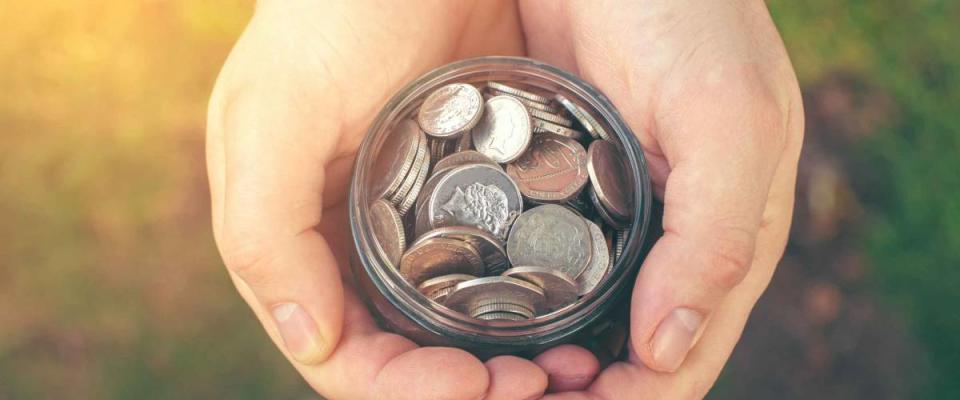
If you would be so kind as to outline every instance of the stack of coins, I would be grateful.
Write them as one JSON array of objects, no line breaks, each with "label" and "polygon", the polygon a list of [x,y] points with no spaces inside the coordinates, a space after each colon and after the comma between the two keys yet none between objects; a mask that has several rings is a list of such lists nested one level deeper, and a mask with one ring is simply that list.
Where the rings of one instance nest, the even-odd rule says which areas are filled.
[{"label": "stack of coins", "polygon": [[597,288],[622,254],[634,212],[633,183],[628,176],[621,145],[585,106],[565,96],[515,82],[484,82],[450,83],[429,93],[417,109],[399,121],[387,138],[374,165],[374,199],[369,208],[376,243],[385,259],[407,282],[432,301],[479,320],[527,321],[568,307]]}]

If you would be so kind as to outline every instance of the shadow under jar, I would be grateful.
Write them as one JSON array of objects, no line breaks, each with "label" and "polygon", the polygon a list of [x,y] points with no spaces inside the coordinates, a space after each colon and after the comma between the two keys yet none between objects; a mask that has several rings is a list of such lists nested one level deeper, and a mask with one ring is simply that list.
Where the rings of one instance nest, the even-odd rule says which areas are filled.
[{"label": "shadow under jar", "polygon": [[[609,100],[596,89],[574,75],[547,64],[526,58],[497,56],[476,58],[452,63],[429,72],[406,86],[390,99],[375,119],[359,149],[349,195],[350,226],[356,250],[351,261],[352,275],[370,310],[385,329],[401,334],[422,345],[437,345],[463,348],[483,358],[501,354],[534,354],[546,348],[573,341],[578,337],[595,334],[613,307],[629,296],[635,274],[645,256],[652,198],[649,176],[639,143]],[[622,165],[620,173],[632,195],[632,211],[616,230],[606,226],[606,245],[611,251],[609,269],[592,290],[563,308],[524,320],[482,320],[451,309],[425,296],[401,274],[396,257],[416,240],[415,208],[398,193],[422,190],[423,179],[410,178],[384,182],[382,157],[396,158],[397,152],[408,152],[410,160],[421,159],[444,154],[443,142],[430,135],[422,136],[436,142],[420,148],[391,136],[415,129],[419,109],[429,95],[438,89],[453,83],[466,83],[485,93],[484,98],[505,93],[490,89],[487,83],[492,81],[550,96],[557,94],[575,105],[583,115],[576,116],[551,97],[552,107],[563,113],[584,136],[577,140],[587,148],[594,139],[577,119],[586,118],[597,125],[603,136],[620,150]],[[373,218],[375,213],[381,217],[392,192],[393,203],[400,212],[391,211],[407,238],[398,246],[379,243]],[[400,176],[410,175],[413,167],[401,163],[385,167]],[[575,200],[590,205],[593,194],[588,183]],[[526,212],[540,204],[525,197],[522,210]],[[437,159],[422,162],[433,174]],[[582,217],[601,222],[600,211]],[[452,137],[445,142],[456,148],[462,142]]]}]

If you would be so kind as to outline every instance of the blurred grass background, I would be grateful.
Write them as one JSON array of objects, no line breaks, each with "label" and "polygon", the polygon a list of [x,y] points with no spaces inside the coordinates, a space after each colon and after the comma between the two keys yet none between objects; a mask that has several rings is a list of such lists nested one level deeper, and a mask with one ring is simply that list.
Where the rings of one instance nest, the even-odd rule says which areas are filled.
[{"label": "blurred grass background", "polygon": [[[0,207],[0,398],[303,398],[312,393],[274,349],[225,276],[211,238],[203,156],[205,104],[220,65],[252,11],[252,0],[187,1],[183,0],[0,2]],[[960,5],[950,1],[776,0],[769,3],[804,88],[808,119],[795,225],[787,256],[711,397],[718,398],[960,398],[960,123]]]}]

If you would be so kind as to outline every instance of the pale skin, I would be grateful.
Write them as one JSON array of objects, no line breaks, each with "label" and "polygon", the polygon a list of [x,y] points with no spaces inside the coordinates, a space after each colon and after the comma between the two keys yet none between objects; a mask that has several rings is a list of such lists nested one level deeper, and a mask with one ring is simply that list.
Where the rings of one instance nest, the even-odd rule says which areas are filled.
[{"label": "pale skin", "polygon": [[[798,86],[787,53],[762,1],[680,0],[612,1],[422,1],[410,2],[263,0],[223,68],[209,104],[207,151],[215,237],[232,280],[280,350],[318,393],[332,399],[518,399],[535,398],[594,399],[700,398],[711,388],[737,341],[752,308],[770,280],[786,243],[792,212],[797,165],[803,134],[803,113]],[[594,355],[572,344],[549,349],[532,360],[503,355],[484,362],[457,348],[419,347],[411,341],[378,328],[350,282],[346,256],[352,251],[344,203],[356,149],[380,106],[403,85],[431,69],[453,61],[483,55],[526,55],[576,73],[608,95],[636,134],[647,157],[657,195],[664,201],[664,233],[644,262],[632,293],[629,358],[601,369]]]}]

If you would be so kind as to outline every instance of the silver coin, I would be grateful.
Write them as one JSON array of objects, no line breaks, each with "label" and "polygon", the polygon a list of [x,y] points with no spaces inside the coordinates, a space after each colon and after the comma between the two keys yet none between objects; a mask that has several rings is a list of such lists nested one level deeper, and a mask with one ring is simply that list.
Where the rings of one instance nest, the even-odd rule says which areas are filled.
[{"label": "silver coin", "polygon": [[408,282],[415,286],[430,278],[452,274],[465,274],[477,276],[484,274],[484,267],[481,257],[472,246],[463,241],[451,239],[435,238],[418,243],[410,248],[402,257],[400,263],[400,273]]},{"label": "silver coin", "polygon": [[525,151],[531,140],[531,118],[525,106],[513,97],[507,96],[496,96],[486,101],[484,107],[483,116],[480,121],[471,132],[475,148],[480,152],[499,163],[507,163],[516,159]]},{"label": "silver coin", "polygon": [[627,177],[628,171],[627,166],[620,150],[615,144],[605,140],[598,140],[591,143],[587,152],[587,168],[596,198],[613,218],[621,220],[630,220],[634,212],[633,181]]},{"label": "silver coin", "polygon": [[375,243],[382,252],[391,267],[396,268],[399,264],[402,255],[406,246],[404,228],[400,215],[389,202],[383,199],[378,199],[372,203],[369,209],[370,215],[370,222],[376,239]]},{"label": "silver coin", "polygon": [[467,150],[454,153],[437,162],[434,167],[434,175],[457,166],[469,164],[484,164],[500,168],[499,164],[498,164],[488,157],[479,152],[472,150]]},{"label": "silver coin", "polygon": [[536,316],[543,312],[545,301],[544,291],[535,285],[525,281],[513,278],[500,276],[494,276],[475,279],[458,283],[453,291],[448,296],[444,303],[447,307],[470,316],[472,311],[484,306],[497,303],[518,305],[533,311]]},{"label": "silver coin", "polygon": [[615,237],[615,249],[614,256],[615,254],[615,259],[619,260],[623,253],[625,246],[627,242],[628,232],[627,230],[617,230]]},{"label": "silver coin", "polygon": [[401,185],[415,159],[417,153],[420,146],[420,140],[426,137],[413,120],[403,120],[397,126],[386,138],[373,166],[373,176],[375,180],[373,186],[373,193],[378,198],[387,198],[393,195]]},{"label": "silver coin", "polygon": [[499,275],[509,267],[509,263],[503,242],[486,231],[477,228],[465,226],[449,226],[435,229],[427,232],[418,238],[417,242],[438,237],[462,240],[470,244],[480,255],[485,265],[485,275]]},{"label": "silver coin", "polygon": [[597,196],[595,191],[593,185],[589,185],[587,190],[589,198],[593,204],[593,208],[600,217],[609,225],[615,229],[625,229],[628,223],[626,221],[616,218],[610,214],[600,201]]},{"label": "silver coin", "polygon": [[556,114],[546,112],[535,109],[530,109],[529,112],[531,117],[547,121],[556,124],[567,127],[572,127],[572,122],[568,119],[563,117]]},{"label": "silver coin", "polygon": [[407,194],[414,185],[420,172],[418,168],[422,167],[424,164],[424,160],[428,160],[429,158],[428,144],[426,140],[421,140],[420,144],[415,157],[411,165],[407,170],[407,174],[404,178],[401,185],[389,199],[397,207],[403,200]]},{"label": "silver coin", "polygon": [[523,201],[517,185],[499,168],[481,164],[470,164],[449,169],[437,182],[425,209],[429,214],[429,224],[432,229],[447,226],[473,226],[487,231],[501,239],[505,238],[513,221],[522,211]]},{"label": "silver coin", "polygon": [[578,278],[588,265],[592,254],[591,234],[588,226],[583,218],[563,206],[549,204],[536,207],[521,214],[514,223],[507,241],[507,254],[512,265],[540,266],[558,269],[574,279]]},{"label": "silver coin", "polygon": [[534,138],[528,150],[514,162],[506,166],[506,172],[516,183],[522,194],[531,201],[543,203],[562,203],[574,198],[586,184],[588,180],[586,151],[580,143],[565,137],[549,134],[540,134]]},{"label": "silver coin", "polygon": [[590,262],[586,269],[577,279],[579,291],[578,295],[585,295],[593,291],[607,274],[610,266],[610,255],[605,236],[601,228],[591,221],[585,220],[588,225],[590,230],[593,250]]},{"label": "silver coin", "polygon": [[550,99],[544,96],[539,95],[527,90],[520,89],[516,87],[511,86],[497,82],[492,81],[488,81],[486,85],[491,89],[510,94],[510,95],[517,96],[536,102],[544,104],[550,103]]},{"label": "silver coin", "polygon": [[589,134],[595,139],[601,139],[610,141],[616,144],[620,144],[617,140],[607,133],[606,129],[584,108],[565,97],[560,94],[556,94],[555,98],[569,113],[575,117]]},{"label": "silver coin", "polygon": [[490,312],[474,316],[474,318],[481,320],[485,320],[490,321],[494,320],[517,321],[523,321],[531,319],[531,318],[521,314],[510,312],[492,311],[494,312]]},{"label": "silver coin", "polygon": [[[517,304],[496,302],[496,303],[483,304],[471,310],[469,316],[480,319],[499,319],[490,314],[499,313],[513,314],[527,319],[532,319],[535,315],[534,311],[522,305]],[[481,316],[488,316],[485,318]]]},{"label": "silver coin", "polygon": [[532,283],[536,285],[544,290],[546,300],[545,307],[545,312],[551,312],[557,310],[575,302],[578,297],[578,283],[572,278],[561,271],[552,268],[536,266],[515,266],[503,272],[503,276],[511,277],[523,280]]},{"label": "silver coin", "polygon": [[514,97],[526,106],[529,110],[534,109],[555,114],[559,114],[559,109],[551,104],[548,104],[532,101],[522,97],[512,95],[506,92],[499,91],[495,89],[489,88],[483,97],[486,99],[499,95],[506,95]]},{"label": "silver coin", "polygon": [[459,283],[467,280],[476,279],[476,276],[464,274],[451,274],[428,279],[422,282],[417,288],[419,292],[423,294],[428,298],[442,304],[445,300],[448,294],[453,291],[454,287]]},{"label": "silver coin", "polygon": [[428,156],[427,159],[423,160],[419,166],[414,169],[418,171],[413,185],[407,193],[404,198],[398,206],[397,210],[401,215],[405,215],[414,204],[418,197],[428,175],[430,160]]},{"label": "silver coin", "polygon": [[550,133],[570,138],[575,140],[579,140],[583,139],[583,134],[576,130],[537,118],[531,119],[533,133]]},{"label": "silver coin", "polygon": [[483,99],[479,90],[470,84],[460,83],[455,83],[441,87],[430,94],[424,101],[419,110],[417,121],[422,129],[429,135],[442,138],[453,137],[470,129],[479,122],[483,109]]}]

